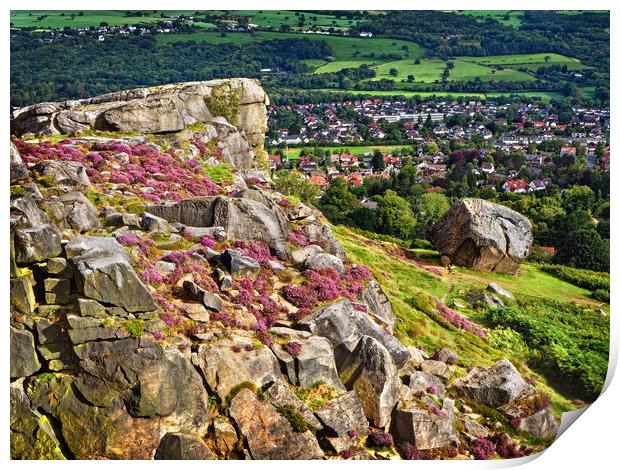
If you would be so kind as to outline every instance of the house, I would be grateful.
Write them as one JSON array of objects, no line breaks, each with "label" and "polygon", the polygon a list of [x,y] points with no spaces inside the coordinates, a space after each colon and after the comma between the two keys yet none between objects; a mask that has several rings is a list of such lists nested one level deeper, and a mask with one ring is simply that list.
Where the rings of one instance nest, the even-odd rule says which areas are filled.
[{"label": "house", "polygon": [[495,172],[494,166],[492,163],[488,162],[483,162],[480,168],[482,169],[480,170],[488,174]]},{"label": "house", "polygon": [[329,186],[329,182],[328,181],[324,176],[317,175],[309,177],[309,182],[313,184],[322,188],[325,188]]},{"label": "house", "polygon": [[550,178],[545,178],[541,179],[536,179],[529,183],[529,187],[530,191],[538,191],[543,190],[551,186],[552,182]]},{"label": "house", "polygon": [[560,151],[560,157],[569,156],[575,157],[576,155],[576,148],[574,147],[570,147],[566,146],[568,147],[562,147]]},{"label": "house", "polygon": [[526,192],[529,188],[528,184],[525,180],[521,178],[516,178],[518,179],[513,179],[506,181],[502,187],[502,190],[506,192],[517,193],[522,193]]}]

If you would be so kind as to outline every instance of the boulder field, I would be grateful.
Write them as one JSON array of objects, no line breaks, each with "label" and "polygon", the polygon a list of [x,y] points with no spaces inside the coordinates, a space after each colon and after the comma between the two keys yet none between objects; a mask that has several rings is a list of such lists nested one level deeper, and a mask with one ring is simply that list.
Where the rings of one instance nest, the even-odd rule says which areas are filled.
[{"label": "boulder field", "polygon": [[[508,360],[499,358],[495,366],[464,367],[455,352],[442,347],[430,355],[404,343],[392,333],[398,321],[389,297],[367,267],[350,262],[319,210],[276,192],[261,167],[268,98],[256,80],[228,79],[124,91],[84,100],[33,105],[13,112],[10,154],[11,190],[10,446],[12,459],[337,459],[474,458],[476,445],[510,449],[512,457],[533,451],[506,434],[509,419],[518,418],[511,430],[551,440],[558,422],[540,395]],[[507,236],[502,246],[498,235],[525,232],[529,226],[511,212],[483,212],[497,227],[497,247],[468,249],[472,257],[511,270],[528,249]],[[450,216],[466,223],[478,203],[466,202]],[[447,248],[445,252],[465,261],[466,252]],[[448,226],[436,232],[457,240]],[[470,228],[471,247],[482,247]],[[495,419],[481,415],[481,409],[493,409]]]}]

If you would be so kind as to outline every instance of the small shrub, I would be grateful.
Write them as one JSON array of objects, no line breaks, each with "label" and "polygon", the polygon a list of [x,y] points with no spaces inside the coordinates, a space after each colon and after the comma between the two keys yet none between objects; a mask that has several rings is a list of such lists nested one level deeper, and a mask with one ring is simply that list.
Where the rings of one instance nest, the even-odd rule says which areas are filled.
[{"label": "small shrub", "polygon": [[496,452],[496,448],[495,444],[491,441],[487,439],[482,438],[475,441],[471,447],[471,451],[474,456],[476,460],[488,460],[494,456]]},{"label": "small shrub", "polygon": [[144,335],[144,325],[142,321],[136,320],[132,320],[125,322],[124,326],[127,330],[134,338],[138,338]]},{"label": "small shrub", "polygon": [[376,448],[384,448],[391,447],[393,443],[393,439],[392,434],[380,431],[376,431],[369,434],[366,443],[369,447]]},{"label": "small shrub", "polygon": [[308,430],[311,430],[311,426],[306,422],[303,416],[293,405],[289,404],[285,404],[277,407],[278,412],[284,417],[288,420],[292,427],[294,432],[302,433]]}]

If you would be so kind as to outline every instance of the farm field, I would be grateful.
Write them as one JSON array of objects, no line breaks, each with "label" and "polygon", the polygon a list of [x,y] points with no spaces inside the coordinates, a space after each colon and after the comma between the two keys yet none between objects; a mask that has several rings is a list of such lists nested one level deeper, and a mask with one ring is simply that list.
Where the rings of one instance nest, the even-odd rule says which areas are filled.
[{"label": "farm field", "polygon": [[[407,79],[408,75],[414,75],[415,82],[432,83],[437,80],[441,80],[442,74],[445,68],[445,62],[438,60],[422,60],[419,65],[410,60],[395,61],[387,62],[373,67],[377,74],[375,80],[379,80],[384,78],[389,79],[393,79],[398,82],[404,79]],[[395,77],[388,72],[393,68],[397,69],[399,74]]]},{"label": "farm field", "polygon": [[[333,153],[339,152],[344,149],[348,150],[352,155],[361,155],[371,153],[377,149],[383,152],[389,152],[395,149],[408,148],[404,145],[386,146],[377,145],[379,146],[336,146],[320,147],[324,150],[329,150]],[[286,151],[286,157],[291,160],[297,160],[300,158],[300,154],[303,148],[291,148]]]},{"label": "farm field", "polygon": [[299,12],[283,10],[269,10],[259,12],[251,18],[251,23],[257,24],[263,27],[271,27],[278,28],[284,25],[288,25],[292,28],[298,27],[298,22],[302,13],[305,18],[304,27],[306,28],[315,26],[322,27],[348,28],[360,23],[360,21],[354,20],[349,20],[345,18],[339,19],[332,15],[319,14],[300,11]]},{"label": "farm field", "polygon": [[483,21],[487,18],[492,18],[504,25],[518,28],[522,25],[523,19],[523,11],[517,10],[467,10],[463,11],[457,11],[456,13],[478,17],[479,20]]},{"label": "farm field", "polygon": [[[185,11],[166,11],[150,12],[148,16],[136,17],[131,17],[125,16],[125,11],[114,11],[84,10],[80,16],[80,10],[48,10],[32,11],[12,10],[10,16],[11,24],[15,27],[23,28],[28,27],[35,27],[39,29],[49,29],[62,28],[66,26],[73,28],[79,28],[97,26],[104,22],[111,26],[123,25],[127,24],[150,23],[162,21],[161,13],[163,12],[166,16],[177,16],[181,14],[192,14],[195,12]],[[45,15],[46,17],[39,21],[37,18]],[[71,14],[75,15],[72,20]]]},{"label": "farm field", "polygon": [[485,66],[497,66],[515,68],[525,68],[531,71],[535,71],[544,66],[557,65],[566,65],[569,70],[575,70],[592,68],[583,64],[577,59],[554,53],[535,53],[533,54],[521,54],[477,57],[459,57],[459,60],[474,63]]},{"label": "farm field", "polygon": [[535,78],[527,73],[510,68],[499,70],[472,62],[466,61],[459,58],[454,60],[454,68],[450,70],[449,81],[467,81],[476,79],[478,77],[483,81],[497,81],[501,80],[508,81],[533,81]]},{"label": "farm field", "polygon": [[[169,43],[185,41],[204,41],[216,44],[229,43],[242,44],[258,40],[287,39],[293,38],[297,40],[301,38],[327,42],[332,50],[332,55],[336,61],[358,61],[362,64],[367,58],[372,62],[380,61],[379,56],[386,54],[397,54],[413,60],[422,56],[423,50],[420,46],[409,41],[379,38],[368,38],[332,36],[313,34],[268,32],[260,31],[253,35],[246,33],[227,33],[222,37],[218,32],[205,32],[158,35],[156,40],[162,43]],[[409,50],[402,49],[405,45]],[[337,62],[325,63],[330,65]]]}]

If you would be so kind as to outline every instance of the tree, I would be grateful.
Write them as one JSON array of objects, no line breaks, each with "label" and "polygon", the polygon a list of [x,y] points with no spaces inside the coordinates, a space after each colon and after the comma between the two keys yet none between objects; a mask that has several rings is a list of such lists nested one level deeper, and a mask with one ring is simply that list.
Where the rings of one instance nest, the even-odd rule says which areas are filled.
[{"label": "tree", "polygon": [[290,171],[282,170],[277,172],[274,179],[274,183],[277,190],[284,194],[296,196],[302,201],[314,204],[320,192],[320,188],[306,180],[303,174],[296,170]]},{"label": "tree", "polygon": [[544,60],[546,63],[550,61],[549,60],[552,58],[548,55],[546,55],[545,57],[544,55]]},{"label": "tree", "polygon": [[424,148],[426,153],[427,153],[434,156],[438,154],[439,152],[439,148],[436,142],[432,141],[431,141],[427,143],[426,143]]},{"label": "tree", "polygon": [[443,193],[437,192],[438,193],[433,192],[429,193],[425,193],[414,201],[415,205],[414,208],[416,216],[419,222],[424,221],[426,224],[437,221],[450,207],[450,201]]},{"label": "tree", "polygon": [[563,205],[567,213],[569,213],[580,210],[586,211],[590,211],[595,201],[595,193],[587,186],[573,186],[573,187],[565,189],[563,193]]},{"label": "tree", "polygon": [[556,254],[554,257],[554,262],[582,269],[608,272],[610,264],[610,254],[609,241],[603,239],[595,230],[579,230],[562,239],[556,248]]},{"label": "tree", "polygon": [[398,74],[398,70],[395,68],[390,68],[389,70],[389,74],[392,76],[397,76]]},{"label": "tree", "polygon": [[373,152],[375,153],[374,154],[371,163],[373,169],[378,172],[383,171],[385,168],[385,164],[382,152],[378,149]]},{"label": "tree", "polygon": [[403,239],[412,239],[415,233],[416,220],[407,201],[392,190],[387,190],[383,196],[375,197],[378,203],[377,216],[377,226],[382,233],[399,237]]}]

